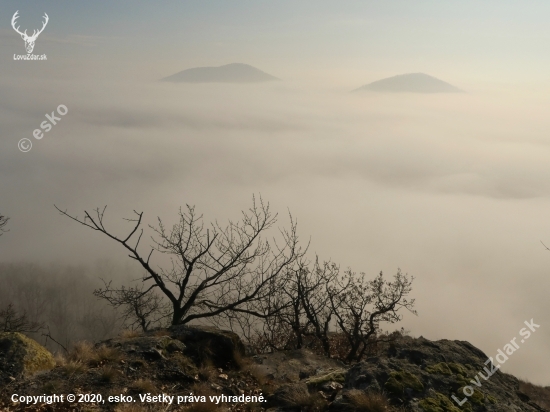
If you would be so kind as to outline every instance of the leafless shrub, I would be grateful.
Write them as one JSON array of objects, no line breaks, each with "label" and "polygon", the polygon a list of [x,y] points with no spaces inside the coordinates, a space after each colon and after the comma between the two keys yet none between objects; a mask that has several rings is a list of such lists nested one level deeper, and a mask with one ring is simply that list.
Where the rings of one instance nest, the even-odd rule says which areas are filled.
[{"label": "leafless shrub", "polygon": [[10,302],[5,309],[0,309],[0,332],[10,332],[31,333],[35,333],[39,331],[44,327],[43,323],[37,322],[30,320],[25,311],[18,313]]},{"label": "leafless shrub", "polygon": [[[92,214],[86,211],[82,220],[58,208],[60,213],[93,230],[101,233],[118,243],[130,253],[130,257],[138,262],[147,272],[141,281],[149,283],[146,288],[131,290],[131,295],[142,297],[154,290],[160,290],[171,306],[171,324],[185,324],[194,320],[213,318],[228,311],[242,312],[264,318],[270,314],[252,311],[247,304],[269,299],[270,285],[304,254],[299,247],[296,226],[292,216],[289,230],[281,230],[282,242],[269,242],[262,237],[277,222],[277,215],[272,215],[269,205],[253,198],[251,209],[242,213],[241,221],[235,223],[231,221],[224,228],[216,222],[205,228],[202,217],[196,214],[194,207],[187,205],[186,212],[180,209],[178,222],[168,230],[159,218],[157,227],[150,227],[157,236],[148,254],[143,256],[138,248],[143,232],[142,223],[143,213],[134,212],[134,219],[127,219],[134,225],[127,236],[117,237],[105,227],[104,216],[106,208],[98,209]],[[154,250],[173,258],[171,267],[157,270],[149,263]],[[122,300],[122,295],[114,290],[112,294],[105,294],[105,288],[101,297]]]},{"label": "leafless shrub", "polygon": [[[94,270],[104,271],[100,268],[53,264],[49,265],[40,265],[29,263],[0,263],[0,311],[6,311],[4,305],[11,302],[19,318],[23,312],[31,324],[43,324],[54,341],[46,337],[44,329],[33,332],[24,332],[29,336],[47,347],[52,352],[57,351],[62,347],[68,348],[75,342],[81,340],[100,341],[115,336],[119,330],[118,314],[105,302],[97,300],[92,293],[98,285],[94,275]],[[127,278],[125,270],[116,269]]]},{"label": "leafless shrub", "polygon": [[114,288],[112,286],[112,281],[108,282],[104,281],[104,287],[95,290],[94,295],[99,298],[105,299],[112,306],[121,310],[121,317],[125,325],[131,328],[140,327],[142,331],[146,332],[153,327],[167,327],[170,316],[170,306],[163,302],[162,297],[155,293],[153,285],[146,289],[143,283],[133,286]]},{"label": "leafless shrub", "polygon": [[1,237],[3,233],[7,231],[5,228],[9,220],[9,218],[0,214],[0,235]]},{"label": "leafless shrub", "polygon": [[273,283],[269,299],[251,303],[250,312],[264,311],[271,314],[259,323],[245,313],[235,313],[231,311],[223,314],[223,320],[234,331],[242,331],[249,344],[258,352],[266,352],[271,350],[308,348],[330,357],[336,357],[350,362],[357,361],[375,351],[380,343],[396,339],[396,335],[389,335],[382,332],[381,324],[390,324],[400,321],[402,317],[400,311],[404,309],[416,314],[414,310],[414,300],[408,299],[413,279],[403,274],[399,270],[391,281],[385,280],[381,272],[375,279],[369,280],[364,273],[357,274],[348,269],[342,273],[337,265],[331,262],[320,263],[317,258],[313,264],[300,260]]},{"label": "leafless shrub", "polygon": [[367,280],[364,272],[358,275],[349,269],[337,281],[335,285],[330,288],[329,295],[332,309],[339,329],[346,336],[351,349],[346,357],[347,361],[359,361],[365,354],[377,336],[381,332],[380,323],[394,323],[402,320],[402,315],[398,312],[402,309],[408,310],[415,314],[414,308],[414,299],[410,300],[406,298],[412,289],[411,285],[413,280],[399,270],[392,281],[385,281],[382,272],[373,280]]}]

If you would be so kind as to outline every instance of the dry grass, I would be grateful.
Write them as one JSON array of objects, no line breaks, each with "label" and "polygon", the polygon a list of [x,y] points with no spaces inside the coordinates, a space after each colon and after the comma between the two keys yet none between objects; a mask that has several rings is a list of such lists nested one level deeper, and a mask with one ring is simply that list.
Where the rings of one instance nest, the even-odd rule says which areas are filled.
[{"label": "dry grass", "polygon": [[114,348],[103,345],[96,349],[95,350],[96,359],[99,363],[106,362],[120,362],[123,357],[119,350]]},{"label": "dry grass", "polygon": [[205,382],[200,382],[198,383],[194,383],[191,387],[190,393],[191,392],[196,395],[203,396],[203,395],[207,397],[207,400],[210,395],[219,395],[219,393],[214,390],[210,385],[209,383]]},{"label": "dry grass", "polygon": [[63,386],[63,382],[57,380],[53,380],[46,383],[42,386],[42,392],[48,395],[56,394],[60,392],[60,391]]},{"label": "dry grass", "polygon": [[135,393],[155,393],[157,390],[153,382],[149,380],[145,379],[140,379],[136,381],[135,381],[129,386],[129,390]]},{"label": "dry grass", "polygon": [[234,350],[233,353],[233,359],[236,367],[240,370],[245,370],[250,366],[252,362],[251,362],[250,358],[245,357],[240,351]]},{"label": "dry grass", "polygon": [[84,342],[77,342],[69,352],[68,357],[69,362],[79,362],[86,365],[93,366],[97,366],[111,362],[119,362],[122,358],[122,354],[117,349],[103,345],[99,347],[94,347],[91,343],[83,341]]},{"label": "dry grass", "polygon": [[124,339],[129,339],[138,337],[143,335],[139,331],[135,330],[126,329],[121,332],[119,336]]},{"label": "dry grass", "polygon": [[63,367],[67,362],[67,361],[66,357],[62,354],[58,352],[54,355],[54,359],[57,367],[58,366]]},{"label": "dry grass", "polygon": [[86,372],[88,369],[87,365],[79,361],[67,361],[62,367],[62,369],[65,375],[70,376],[77,374],[81,374]]},{"label": "dry grass", "polygon": [[266,396],[272,395],[274,393],[278,386],[275,382],[271,380],[264,374],[259,371],[257,364],[252,363],[245,369],[249,374],[258,384],[261,388],[263,394]]},{"label": "dry grass", "polygon": [[199,379],[202,381],[209,381],[216,377],[219,373],[215,367],[213,365],[209,364],[210,365],[205,365],[200,367],[198,371]]},{"label": "dry grass", "polygon": [[246,366],[244,370],[260,385],[265,385],[268,383],[268,379],[265,375],[265,374],[260,373],[259,369],[259,365],[256,364],[251,362],[251,363]]},{"label": "dry grass", "polygon": [[550,410],[550,386],[543,387],[531,383],[527,381],[520,380],[520,391],[525,394],[535,403],[542,408]]},{"label": "dry grass", "polygon": [[387,399],[383,394],[375,393],[368,393],[360,392],[362,393],[350,394],[349,397],[350,402],[353,406],[353,412],[387,412],[392,410],[390,405]]},{"label": "dry grass", "polygon": [[100,380],[105,383],[112,383],[121,375],[119,371],[114,368],[110,366],[105,366],[100,369]]},{"label": "dry grass", "polygon": [[87,364],[93,357],[93,353],[94,349],[93,345],[90,343],[85,341],[81,341],[74,344],[70,351],[69,350],[68,359],[70,361],[79,362]]},{"label": "dry grass", "polygon": [[328,402],[318,393],[311,394],[306,397],[296,399],[298,405],[300,406],[301,410],[306,410],[310,412],[322,412],[328,410]]}]

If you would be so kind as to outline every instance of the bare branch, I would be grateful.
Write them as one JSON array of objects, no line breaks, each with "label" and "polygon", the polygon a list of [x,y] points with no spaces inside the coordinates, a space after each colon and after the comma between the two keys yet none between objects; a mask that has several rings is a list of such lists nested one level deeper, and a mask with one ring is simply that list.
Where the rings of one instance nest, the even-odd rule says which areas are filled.
[{"label": "bare branch", "polygon": [[11,303],[4,309],[0,310],[0,332],[5,332],[35,333],[39,331],[44,327],[43,323],[30,320],[25,311],[19,314]]},{"label": "bare branch", "polygon": [[[265,317],[267,312],[252,307],[253,303],[264,299],[273,280],[283,275],[304,252],[299,247],[295,221],[291,219],[290,229],[281,231],[283,241],[280,246],[273,242],[274,248],[262,236],[276,223],[276,216],[272,215],[268,204],[253,197],[252,206],[242,213],[240,222],[229,221],[225,228],[216,222],[206,229],[201,215],[196,214],[194,207],[187,205],[185,210],[180,209],[178,222],[168,229],[159,217],[157,227],[148,226],[154,231],[153,248],[144,259],[138,249],[142,234],[143,213],[134,212],[135,217],[126,220],[134,225],[126,236],[117,236],[107,229],[104,223],[105,208],[96,210],[91,214],[85,211],[83,220],[56,207],[61,214],[89,228],[99,232],[123,246],[129,253],[130,258],[137,260],[148,273],[143,278],[143,282],[149,282],[169,300],[172,324],[184,324],[193,320],[213,318],[229,311],[245,313],[252,316]],[[127,305],[135,307],[138,300],[148,298],[148,288],[142,289],[128,288],[112,289],[107,282],[104,288],[96,291],[96,296],[106,299],[113,305]],[[171,266],[153,270],[150,262],[153,249],[171,257]],[[148,326],[140,311],[134,310],[133,315],[140,319],[141,328]],[[129,244],[139,230],[134,247]],[[147,301],[149,305],[155,302]]]},{"label": "bare branch", "polygon": [[5,227],[7,224],[9,220],[9,218],[0,214],[0,235],[1,237],[3,233],[8,231]]}]

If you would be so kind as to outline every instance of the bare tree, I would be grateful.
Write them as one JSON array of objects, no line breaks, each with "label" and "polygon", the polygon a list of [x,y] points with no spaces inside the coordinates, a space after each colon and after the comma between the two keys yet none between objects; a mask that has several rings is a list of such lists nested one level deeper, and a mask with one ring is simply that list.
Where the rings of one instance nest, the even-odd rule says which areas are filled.
[{"label": "bare tree", "polygon": [[267,285],[268,292],[264,294],[263,298],[249,301],[238,311],[226,311],[208,321],[217,327],[223,329],[229,329],[241,336],[254,350],[260,353],[295,348],[290,346],[294,339],[294,334],[288,322],[282,322],[282,312],[289,309],[290,304],[287,291],[288,286],[285,281],[288,268],[283,275],[273,278]]},{"label": "bare tree", "polygon": [[122,315],[125,325],[133,329],[137,326],[143,331],[147,331],[152,327],[160,327],[165,326],[166,320],[170,317],[169,307],[158,294],[153,292],[154,284],[146,289],[143,284],[127,287],[123,286],[118,289],[112,288],[112,281],[104,282],[104,287],[94,290],[94,296],[107,300],[113,307],[122,309]]},{"label": "bare tree", "polygon": [[[151,282],[148,287],[159,290],[171,304],[171,324],[185,324],[193,320],[212,318],[228,311],[247,313],[254,316],[264,317],[268,314],[254,311],[247,303],[268,299],[270,291],[269,285],[299,258],[304,255],[298,244],[295,221],[290,216],[290,228],[280,230],[282,241],[279,245],[274,239],[271,244],[261,236],[277,222],[277,215],[272,215],[268,204],[254,198],[249,211],[243,211],[240,222],[230,222],[223,228],[216,222],[206,229],[201,216],[197,215],[194,207],[188,205],[185,212],[180,209],[178,222],[168,230],[160,219],[157,227],[149,226],[157,236],[153,239],[154,245],[146,256],[140,252],[139,245],[143,232],[142,223],[143,213],[134,212],[135,218],[127,220],[134,224],[128,235],[119,238],[105,227],[104,218],[106,207],[97,210],[92,214],[86,211],[81,219],[55,207],[64,215],[93,230],[100,232],[125,248],[131,258],[137,261],[146,271],[143,282]],[[169,268],[154,268],[149,261],[154,250],[170,256],[172,264]]]},{"label": "bare tree", "polygon": [[9,218],[0,214],[0,235],[1,237],[3,233],[7,231],[8,230],[4,228],[7,224],[9,220]]},{"label": "bare tree", "polygon": [[31,321],[28,317],[26,312],[18,313],[10,302],[6,308],[0,310],[0,332],[5,332],[35,333],[43,328],[43,324],[38,322]]},{"label": "bare tree", "polygon": [[383,277],[382,271],[374,280],[367,280],[364,272],[358,275],[348,269],[329,290],[330,303],[339,329],[345,335],[350,347],[349,353],[346,358],[348,362],[360,360],[380,332],[380,326],[381,322],[395,323],[401,320],[402,316],[398,311],[405,309],[415,314],[414,305],[415,300],[406,298],[412,290],[411,286],[414,279],[402,274],[399,269],[393,281],[386,281]]},{"label": "bare tree", "polygon": [[[285,275],[279,279],[271,299],[277,302],[279,311],[272,311],[273,315],[262,326],[261,333],[266,341],[274,340],[279,345],[283,344],[286,349],[294,348],[298,349],[312,344],[312,339],[320,344],[326,356],[330,356],[329,331],[333,313],[328,295],[328,288],[333,282],[338,273],[338,268],[333,262],[325,262],[321,265],[317,257],[311,268],[309,262],[300,259],[294,267],[288,269]],[[281,341],[280,334],[285,331],[286,341]]]},{"label": "bare tree", "polygon": [[334,262],[324,262],[321,266],[317,257],[312,269],[307,268],[302,269],[297,275],[296,279],[299,299],[309,325],[305,330],[305,334],[309,336],[314,336],[322,345],[323,351],[326,356],[331,356],[331,350],[329,336],[331,322],[334,314],[330,299],[331,295],[330,292],[332,286],[336,280],[339,273],[339,268]]},{"label": "bare tree", "polygon": [[412,280],[399,271],[392,282],[385,281],[381,272],[374,280],[367,280],[365,273],[357,274],[349,270],[341,274],[338,266],[332,262],[321,263],[317,257],[313,263],[299,259],[293,267],[287,269],[284,276],[278,278],[268,301],[253,302],[256,311],[259,305],[272,305],[271,309],[265,311],[272,314],[259,323],[252,323],[249,317],[242,313],[231,313],[226,316],[226,321],[234,331],[246,330],[245,337],[258,351],[307,348],[322,352],[326,356],[337,356],[349,362],[362,359],[369,349],[373,349],[378,343],[394,340],[397,334],[390,335],[382,332],[380,325],[384,323],[394,323],[401,320],[400,310],[404,308],[413,312],[414,300],[408,300],[406,296],[410,293]]}]

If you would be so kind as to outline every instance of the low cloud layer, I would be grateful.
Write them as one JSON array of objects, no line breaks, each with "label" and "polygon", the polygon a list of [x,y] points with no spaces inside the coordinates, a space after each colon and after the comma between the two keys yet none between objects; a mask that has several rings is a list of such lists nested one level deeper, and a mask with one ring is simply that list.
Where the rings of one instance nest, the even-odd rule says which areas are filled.
[{"label": "low cloud layer", "polygon": [[[175,220],[178,207],[190,202],[205,214],[206,220],[234,218],[249,205],[252,193],[261,193],[281,215],[280,224],[284,226],[287,207],[298,220],[301,235],[305,243],[311,237],[311,252],[375,276],[381,269],[390,276],[399,268],[417,278],[414,289],[420,317],[407,316],[404,323],[414,334],[434,339],[444,338],[468,340],[491,355],[517,334],[524,320],[535,319],[542,327],[504,369],[543,384],[549,384],[546,344],[550,336],[550,308],[541,294],[548,289],[547,271],[550,256],[538,241],[550,241],[550,181],[547,163],[550,153],[550,138],[546,137],[548,104],[529,94],[506,91],[435,96],[362,94],[306,88],[292,83],[247,86],[223,85],[184,85],[62,81],[36,82],[14,86],[7,81],[0,81],[2,138],[0,142],[0,211],[11,217],[10,231],[0,239],[0,260],[89,264],[105,257],[125,262],[126,254],[100,236],[59,215],[53,204],[82,216],[82,210],[108,204],[107,222],[123,234],[132,210],[144,211],[149,224],[159,215],[169,222]],[[40,141],[32,138],[32,132],[62,103],[70,110]],[[34,143],[31,152],[20,153],[16,142],[27,137]]]}]

